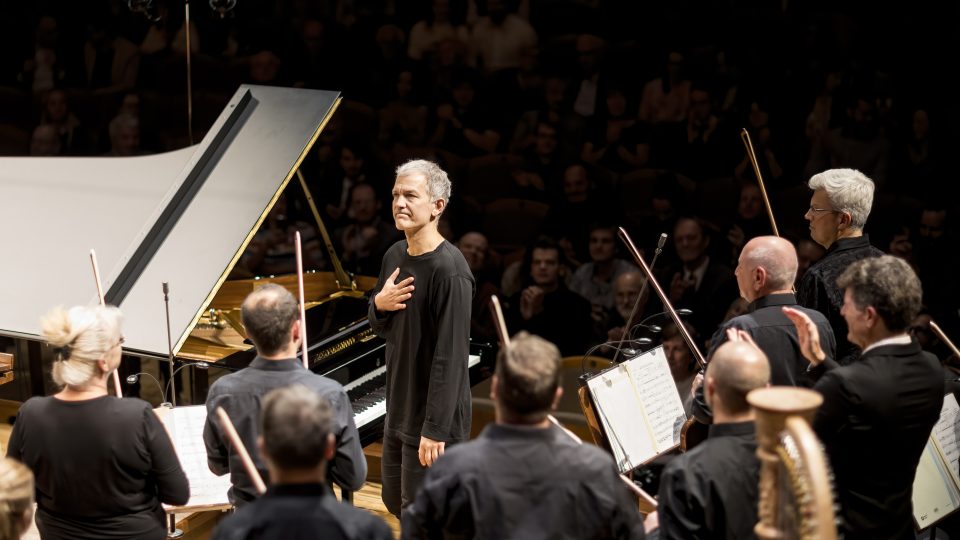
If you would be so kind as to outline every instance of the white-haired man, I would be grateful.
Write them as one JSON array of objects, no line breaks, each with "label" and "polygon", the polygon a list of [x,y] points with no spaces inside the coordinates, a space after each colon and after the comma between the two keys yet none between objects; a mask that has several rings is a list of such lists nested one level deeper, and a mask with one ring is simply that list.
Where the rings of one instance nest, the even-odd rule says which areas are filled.
[{"label": "white-haired man", "polygon": [[466,261],[459,249],[445,240],[438,230],[439,219],[449,201],[451,186],[447,175],[436,163],[416,159],[399,166],[392,192],[392,212],[396,226],[406,237],[388,250],[383,259],[379,280],[370,301],[369,319],[375,332],[386,340],[386,410],[382,461],[382,498],[388,511],[399,517],[402,508],[411,503],[428,467],[444,452],[445,446],[469,438],[471,411],[468,358],[472,298],[475,288],[474,278]]},{"label": "white-haired man", "polygon": [[872,207],[874,191],[874,182],[862,173],[852,169],[831,169],[815,175],[809,180],[808,185],[813,191],[810,206],[805,215],[810,224],[811,238],[827,250],[826,255],[807,270],[800,282],[797,291],[797,300],[800,305],[823,313],[832,326],[837,342],[837,361],[843,365],[853,362],[860,354],[859,349],[847,339],[847,325],[840,313],[843,302],[843,292],[836,284],[836,279],[845,269],[858,260],[883,255],[882,251],[870,245],[868,236],[862,232]]}]

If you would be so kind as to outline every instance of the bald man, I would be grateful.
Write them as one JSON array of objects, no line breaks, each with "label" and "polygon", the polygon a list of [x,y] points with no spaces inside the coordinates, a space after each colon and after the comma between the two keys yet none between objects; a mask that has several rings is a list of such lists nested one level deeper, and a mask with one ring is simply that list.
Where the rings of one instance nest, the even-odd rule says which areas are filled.
[{"label": "bald man", "polygon": [[[707,361],[727,339],[727,330],[731,328],[745,331],[770,360],[771,382],[775,385],[812,387],[813,381],[808,372],[809,363],[803,356],[799,346],[796,327],[782,311],[781,307],[793,307],[808,315],[817,327],[822,350],[832,359],[836,357],[836,343],[831,326],[825,316],[817,310],[799,307],[792,289],[798,266],[796,250],[790,242],[775,236],[760,236],[749,241],[741,252],[735,273],[742,298],[749,302],[747,313],[729,320],[713,335]],[[695,391],[693,414],[700,420],[709,423],[710,413],[700,390]]]},{"label": "bald man", "polygon": [[[613,280],[613,309],[607,311],[608,340],[613,341],[620,340],[623,334],[624,326],[629,322],[634,325],[643,319],[650,295],[649,290],[644,291],[644,299],[637,304],[645,279],[639,271],[631,271],[620,274]],[[630,316],[636,304],[637,312],[632,322],[627,320]]]},{"label": "bald man", "polygon": [[678,456],[666,466],[660,479],[657,518],[660,529],[660,538],[754,538],[753,529],[757,521],[759,466],[753,411],[745,399],[749,391],[767,386],[770,380],[770,366],[765,354],[749,341],[744,331],[730,329],[730,341],[717,348],[705,374],[705,397],[714,412],[714,423],[710,426],[708,439],[692,450]]}]

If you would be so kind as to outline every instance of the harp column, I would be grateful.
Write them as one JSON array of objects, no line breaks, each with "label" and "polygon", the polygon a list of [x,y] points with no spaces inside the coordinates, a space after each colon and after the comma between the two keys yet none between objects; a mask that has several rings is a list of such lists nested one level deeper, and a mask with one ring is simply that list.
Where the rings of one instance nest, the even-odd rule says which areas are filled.
[{"label": "harp column", "polygon": [[780,459],[777,452],[777,447],[789,417],[798,416],[810,424],[817,409],[822,403],[822,395],[809,389],[790,387],[770,387],[751,391],[746,398],[755,411],[756,434],[758,443],[757,454],[761,464],[759,494],[758,523],[754,530],[760,540],[773,540],[785,538],[779,526],[780,520],[776,494],[780,483]]}]

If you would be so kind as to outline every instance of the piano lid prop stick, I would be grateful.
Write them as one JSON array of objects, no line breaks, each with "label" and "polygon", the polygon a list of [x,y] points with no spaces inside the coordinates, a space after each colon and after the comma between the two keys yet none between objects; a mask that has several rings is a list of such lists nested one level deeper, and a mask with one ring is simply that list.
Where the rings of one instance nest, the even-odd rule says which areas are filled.
[{"label": "piano lid prop stick", "polygon": [[298,289],[300,309],[300,333],[302,349],[302,359],[304,368],[309,369],[305,312],[305,298],[303,272],[301,235],[299,231],[295,231],[296,264],[298,281]]},{"label": "piano lid prop stick", "polygon": [[[93,270],[98,297],[100,305],[105,306],[105,301],[96,254],[94,249],[90,249],[90,258]],[[123,398],[121,383],[117,368],[112,373],[112,377],[114,384],[116,397]]]},{"label": "piano lid prop stick", "polygon": [[250,456],[244,444],[237,433],[233,424],[229,417],[223,408],[218,406],[215,412],[225,433],[240,457],[246,471],[252,480],[255,488],[260,495],[264,494],[266,490],[266,486]]}]

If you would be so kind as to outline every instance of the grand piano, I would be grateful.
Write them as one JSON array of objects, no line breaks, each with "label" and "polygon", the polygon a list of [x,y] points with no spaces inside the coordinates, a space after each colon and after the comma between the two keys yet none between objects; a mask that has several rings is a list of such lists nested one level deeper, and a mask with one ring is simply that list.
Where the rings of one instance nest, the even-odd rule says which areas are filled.
[{"label": "grand piano", "polygon": [[[186,394],[192,403],[203,403],[210,378],[247,366],[255,354],[240,322],[239,307],[247,293],[267,282],[279,283],[297,294],[297,276],[267,276],[236,280],[227,279],[284,189],[296,189],[300,165],[341,101],[337,92],[241,85],[200,143],[178,151],[134,158],[0,158],[0,197],[6,204],[0,218],[8,260],[0,268],[0,359],[12,360],[12,382],[0,385],[0,397],[19,401],[52,391],[48,370],[53,356],[39,341],[39,320],[53,306],[92,303],[98,301],[88,250],[96,249],[107,303],[119,306],[124,314],[125,355],[140,360],[140,370],[167,372],[169,358],[192,382]],[[332,270],[305,273],[309,369],[342,382],[350,395],[363,444],[380,439],[385,415],[384,341],[372,333],[366,319],[367,300],[377,277],[349,275],[341,266],[317,212],[317,225],[323,234]],[[492,352],[489,345],[471,344],[470,366],[471,384],[476,384],[492,370]],[[162,283],[169,283],[169,302],[165,302]]]}]

